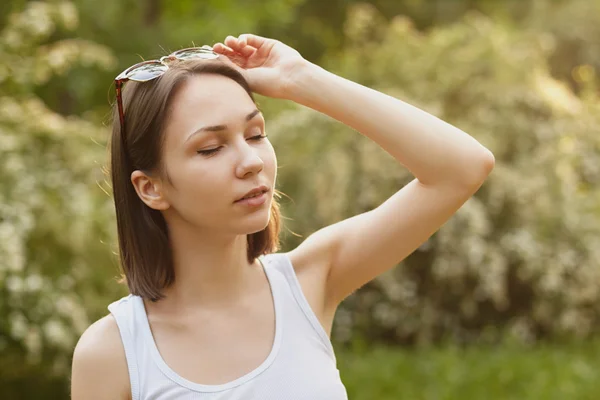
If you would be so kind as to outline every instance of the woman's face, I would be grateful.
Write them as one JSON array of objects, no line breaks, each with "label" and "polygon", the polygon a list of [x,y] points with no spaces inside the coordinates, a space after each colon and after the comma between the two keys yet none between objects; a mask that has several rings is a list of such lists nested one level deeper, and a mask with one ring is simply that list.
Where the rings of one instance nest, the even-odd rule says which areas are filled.
[{"label": "woman's face", "polygon": [[[163,194],[170,207],[165,211],[166,222],[171,224],[180,219],[198,227],[238,234],[249,234],[263,230],[269,222],[272,197],[276,178],[277,162],[273,147],[265,135],[265,121],[255,104],[244,89],[232,79],[216,74],[204,74],[191,77],[177,93],[172,103],[170,116],[165,129],[165,141],[163,149],[163,162],[170,180],[162,179]],[[259,185],[265,185],[270,189],[263,204],[259,206],[251,206],[234,202]]]}]

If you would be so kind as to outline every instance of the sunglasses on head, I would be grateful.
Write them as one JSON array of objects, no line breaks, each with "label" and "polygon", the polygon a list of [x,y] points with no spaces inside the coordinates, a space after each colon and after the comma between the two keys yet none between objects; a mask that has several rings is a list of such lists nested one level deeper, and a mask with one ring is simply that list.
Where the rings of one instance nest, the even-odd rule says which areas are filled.
[{"label": "sunglasses on head", "polygon": [[157,78],[166,72],[169,67],[167,61],[197,59],[216,59],[219,55],[212,50],[212,46],[204,45],[205,46],[182,49],[174,52],[157,60],[143,61],[128,68],[118,75],[115,79],[116,97],[120,121],[121,133],[123,144],[125,143],[124,135],[125,129],[124,116],[121,91],[124,83],[129,80],[140,82],[145,82]]}]

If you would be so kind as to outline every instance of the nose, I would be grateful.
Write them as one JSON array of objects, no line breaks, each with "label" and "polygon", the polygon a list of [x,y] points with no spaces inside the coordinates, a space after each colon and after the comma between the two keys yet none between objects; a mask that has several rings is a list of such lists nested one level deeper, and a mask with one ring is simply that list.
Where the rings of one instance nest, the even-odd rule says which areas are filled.
[{"label": "nose", "polygon": [[264,168],[264,163],[262,159],[259,155],[257,150],[251,144],[244,141],[244,143],[240,145],[239,156],[239,161],[236,166],[236,176],[240,178],[244,178],[249,174],[256,174],[260,172]]}]

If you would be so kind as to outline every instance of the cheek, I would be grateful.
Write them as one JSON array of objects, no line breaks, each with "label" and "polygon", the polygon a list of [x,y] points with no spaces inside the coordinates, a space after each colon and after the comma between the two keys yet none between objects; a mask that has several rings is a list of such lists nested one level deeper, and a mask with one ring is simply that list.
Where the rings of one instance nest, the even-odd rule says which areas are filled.
[{"label": "cheek", "polygon": [[214,203],[219,201],[227,191],[225,187],[229,181],[226,176],[227,172],[222,164],[218,163],[210,163],[190,157],[186,159],[171,163],[169,171],[169,175],[173,187],[171,191],[172,205],[186,208],[199,202],[206,204]]},{"label": "cheek", "polygon": [[277,158],[274,149],[270,143],[269,143],[265,152],[263,156],[263,161],[266,172],[275,177],[277,172]]}]

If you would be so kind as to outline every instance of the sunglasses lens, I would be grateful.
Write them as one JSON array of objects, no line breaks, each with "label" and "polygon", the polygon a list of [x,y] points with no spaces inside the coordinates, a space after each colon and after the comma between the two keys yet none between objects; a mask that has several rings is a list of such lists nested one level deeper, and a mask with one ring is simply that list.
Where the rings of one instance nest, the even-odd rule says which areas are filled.
[{"label": "sunglasses lens", "polygon": [[169,68],[164,62],[176,59],[182,60],[195,59],[215,59],[219,57],[209,45],[203,45],[205,46],[183,49],[175,52],[168,56],[164,56],[159,60],[154,60],[140,63],[131,67],[117,76],[116,80],[127,79],[140,82],[149,81],[163,74]]},{"label": "sunglasses lens", "polygon": [[172,54],[172,55],[181,60],[201,58],[204,59],[213,59],[218,57],[218,54],[214,53],[210,46],[205,45],[201,47],[184,49],[178,51]]},{"label": "sunglasses lens", "polygon": [[150,62],[152,63],[143,64],[136,66],[132,67],[127,73],[127,77],[131,80],[135,81],[142,82],[148,81],[157,77],[163,74],[168,68],[166,65],[156,62]]}]

